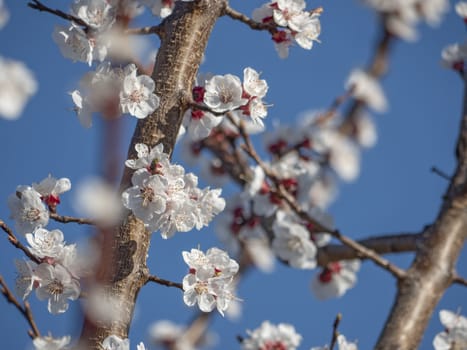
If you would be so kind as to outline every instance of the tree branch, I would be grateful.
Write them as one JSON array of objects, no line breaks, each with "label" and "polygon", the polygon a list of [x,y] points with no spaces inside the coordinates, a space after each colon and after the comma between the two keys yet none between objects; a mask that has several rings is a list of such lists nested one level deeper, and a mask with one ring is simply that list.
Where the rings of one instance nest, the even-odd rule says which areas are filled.
[{"label": "tree branch", "polygon": [[333,323],[333,328],[331,340],[329,348],[329,350],[333,350],[334,347],[337,341],[338,335],[339,337],[338,327],[342,318],[342,314],[338,313]]},{"label": "tree branch", "polygon": [[33,9],[37,10],[41,12],[47,12],[64,19],[70,21],[74,22],[77,24],[86,28],[88,28],[88,24],[79,18],[69,14],[57,9],[53,9],[45,5],[39,1],[37,0],[33,0],[27,4],[27,6]]},{"label": "tree branch", "polygon": [[81,225],[96,225],[96,224],[93,220],[85,218],[75,218],[77,217],[59,215],[55,213],[50,212],[49,217],[54,220],[58,222],[65,223],[77,223]]},{"label": "tree branch", "polygon": [[421,241],[414,262],[407,272],[407,277],[399,284],[398,293],[388,319],[376,346],[376,350],[391,349],[408,350],[417,348],[426,327],[437,304],[446,290],[455,280],[455,265],[467,237],[467,87],[464,87],[464,104],[456,150],[457,167],[444,197],[444,203],[435,221],[427,231],[426,237]]},{"label": "tree branch", "polygon": [[467,279],[464,278],[458,275],[455,275],[453,278],[452,283],[455,284],[460,284],[458,285],[466,286],[467,288]]},{"label": "tree branch", "polygon": [[227,15],[229,17],[233,19],[241,22],[249,26],[251,29],[256,30],[265,30],[271,33],[271,34],[277,31],[277,25],[274,23],[260,23],[255,21],[251,19],[247,16],[235,10],[234,9],[227,5],[225,8],[223,15]]},{"label": "tree branch", "polygon": [[13,304],[26,320],[30,326],[32,330],[27,334],[30,334],[31,338],[40,337],[40,333],[34,320],[30,306],[27,301],[24,303],[24,307],[19,303],[8,287],[2,276],[0,276],[0,286],[2,287],[1,291],[4,296],[9,303]]},{"label": "tree branch", "polygon": [[131,28],[125,29],[123,33],[129,35],[146,35],[155,34],[160,37],[164,34],[162,27],[159,25],[155,26],[149,26],[138,28]]},{"label": "tree branch", "polygon": [[[373,237],[357,241],[357,243],[381,255],[393,253],[411,252],[415,252],[417,249],[425,234],[423,233],[411,233],[387,235]],[[317,258],[318,266],[325,266],[331,262],[343,260],[350,260],[360,258],[357,251],[345,245],[329,244],[318,249],[318,254]]]},{"label": "tree branch", "polygon": [[154,275],[149,275],[151,276],[148,276],[146,283],[151,282],[152,282],[169,287],[175,287],[182,290],[183,292],[183,287],[182,283],[173,282],[168,280],[162,279]]},{"label": "tree branch", "polygon": [[4,232],[8,235],[8,238],[9,242],[17,248],[24,252],[25,255],[33,261],[39,265],[41,261],[29,251],[29,249],[22,244],[17,238],[14,234],[13,232],[6,224],[3,220],[0,220],[0,226]]},{"label": "tree branch", "polygon": [[[153,114],[144,119],[139,120],[129,146],[128,159],[136,158],[135,144],[142,143],[152,147],[162,142],[166,154],[171,155],[184,113],[188,107],[180,102],[182,97],[192,93],[192,85],[196,77],[207,42],[214,24],[221,15],[225,5],[224,0],[199,0],[194,2],[177,2],[171,15],[162,22],[161,27],[164,32],[152,75],[156,88],[154,92],[160,97],[160,104]],[[110,325],[102,321],[96,321],[86,317],[81,337],[81,343],[85,348],[99,349],[103,339],[112,334],[127,339],[136,298],[139,291],[148,279],[149,274],[146,262],[150,241],[150,234],[145,228],[143,223],[129,214],[115,231],[104,234],[101,244],[101,257],[97,267],[96,279],[106,286],[106,293],[122,304],[123,317]],[[122,178],[120,188],[125,189],[131,186],[132,169],[126,168]]]},{"label": "tree branch", "polygon": [[[374,263],[388,271],[399,280],[405,276],[405,271],[399,268],[387,260],[380,256],[374,251],[362,245],[348,237],[340,233],[340,231],[326,227],[312,217],[304,210],[300,206],[296,201],[279,182],[275,175],[263,162],[256,152],[250,138],[245,129],[242,122],[237,126],[241,135],[245,142],[243,149],[263,170],[266,176],[272,180],[276,186],[275,193],[277,195],[287,203],[291,210],[308,223],[312,224],[317,230],[328,233],[339,240],[345,245],[354,250],[359,258],[366,258],[372,260]],[[227,114],[231,121],[235,126],[235,121]]]}]

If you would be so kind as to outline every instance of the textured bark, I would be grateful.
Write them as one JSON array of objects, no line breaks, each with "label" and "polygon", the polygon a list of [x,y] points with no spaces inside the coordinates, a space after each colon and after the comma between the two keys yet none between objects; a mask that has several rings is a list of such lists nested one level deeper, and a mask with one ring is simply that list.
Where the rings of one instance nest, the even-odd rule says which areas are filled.
[{"label": "textured bark", "polygon": [[413,263],[404,279],[400,281],[397,296],[388,319],[377,344],[376,349],[383,350],[409,350],[416,349],[421,339],[434,310],[445,291],[452,283],[455,276],[455,264],[467,237],[467,88],[464,94],[464,108],[457,145],[457,168],[445,196],[445,200],[436,220],[427,233],[426,238],[420,245]]},{"label": "textured bark", "polygon": [[[161,45],[157,57],[152,77],[156,84],[155,92],[160,98],[160,106],[150,117],[139,121],[130,144],[128,154],[129,158],[136,158],[134,147],[136,143],[144,143],[151,147],[162,142],[166,153],[171,155],[186,106],[184,97],[191,94],[192,84],[195,78],[212,29],[218,17],[222,14],[225,4],[223,0],[200,0],[195,2],[178,2],[172,15],[165,19],[162,25]],[[81,337],[81,343],[85,348],[100,349],[100,342],[111,334],[127,339],[136,299],[139,291],[148,279],[148,270],[146,260],[149,248],[150,234],[141,222],[129,213],[118,229],[103,233],[101,246],[102,256],[96,274],[96,279],[105,286],[106,293],[114,300],[114,305],[122,310],[121,317],[110,324],[94,319],[86,318]],[[131,184],[132,169],[125,169],[121,184],[121,189],[128,188]]]}]

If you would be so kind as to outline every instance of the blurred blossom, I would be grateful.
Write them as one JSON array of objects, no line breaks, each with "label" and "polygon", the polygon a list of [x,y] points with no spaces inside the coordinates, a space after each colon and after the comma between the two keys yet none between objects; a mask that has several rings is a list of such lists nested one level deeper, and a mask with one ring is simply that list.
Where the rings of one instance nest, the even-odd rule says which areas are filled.
[{"label": "blurred blossom", "polygon": [[458,15],[465,21],[465,20],[467,17],[467,1],[459,1],[455,6],[455,10]]},{"label": "blurred blossom", "polygon": [[117,299],[113,297],[105,290],[103,286],[99,286],[98,284],[94,284],[87,292],[87,298],[82,300],[84,311],[87,317],[94,322],[109,325],[120,320],[125,311],[124,312],[123,304]]},{"label": "blurred blossom", "polygon": [[34,350],[63,350],[67,349],[71,339],[70,336],[66,336],[59,338],[54,338],[49,335],[50,336],[47,336],[37,337],[33,339]]},{"label": "blurred blossom", "polygon": [[106,226],[110,226],[116,224],[120,219],[123,207],[122,207],[120,199],[115,190],[106,182],[102,179],[96,178],[90,178],[79,185],[76,192],[75,205],[75,209],[84,216],[96,221],[100,224]]},{"label": "blurred blossom", "polygon": [[4,0],[0,0],[0,29],[1,29],[5,26],[9,19],[9,12],[4,3]]},{"label": "blurred blossom", "polygon": [[18,118],[22,112],[28,99],[37,91],[38,85],[31,71],[21,62],[4,58],[0,55],[0,116],[6,119],[12,120]]},{"label": "blurred blossom", "polygon": [[465,349],[467,349],[467,318],[463,316],[448,310],[441,310],[439,313],[440,320],[445,330],[441,332],[436,335],[433,341],[433,345],[436,350]]},{"label": "blurred blossom", "polygon": [[311,285],[311,289],[316,298],[323,300],[331,298],[341,297],[346,291],[354,286],[357,280],[356,274],[360,267],[360,260],[349,260],[347,261],[342,261],[329,263],[324,269],[313,278]]},{"label": "blurred blossom", "polygon": [[242,341],[241,345],[243,350],[273,349],[281,349],[294,350],[298,348],[302,340],[302,336],[296,332],[292,324],[281,323],[277,325],[272,324],[268,321],[264,321],[259,328],[252,331],[251,330],[247,330],[248,336]]},{"label": "blurred blossom", "polygon": [[352,96],[368,105],[369,107],[374,109],[375,111],[382,112],[386,110],[387,106],[386,98],[382,89],[377,79],[376,79],[366,72],[360,69],[356,69],[351,72],[346,84],[346,89],[352,89]]}]

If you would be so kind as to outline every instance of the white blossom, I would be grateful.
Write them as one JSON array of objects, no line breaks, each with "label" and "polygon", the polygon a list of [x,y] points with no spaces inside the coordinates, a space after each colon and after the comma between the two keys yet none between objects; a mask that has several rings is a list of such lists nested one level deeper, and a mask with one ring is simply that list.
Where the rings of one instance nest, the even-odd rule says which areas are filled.
[{"label": "white blossom", "polygon": [[50,231],[42,228],[38,228],[32,233],[28,233],[25,235],[26,239],[30,246],[29,250],[33,254],[39,258],[58,258],[63,250],[65,245],[64,238],[62,231],[57,229]]},{"label": "white blossom", "polygon": [[135,144],[135,148],[137,155],[137,159],[130,159],[125,161],[125,165],[130,168],[135,170],[144,168],[148,169],[152,167],[159,167],[157,166],[168,167],[169,165],[169,155],[163,152],[163,144],[161,143],[150,149],[147,145],[141,143]]},{"label": "white blossom", "polygon": [[204,98],[204,103],[214,111],[217,112],[222,112],[231,111],[247,103],[248,101],[242,97],[242,85],[240,79],[236,76],[229,74],[223,76],[219,75],[214,76],[206,82]]},{"label": "white blossom", "polygon": [[293,22],[296,17],[301,15],[306,5],[304,0],[277,0],[276,3],[277,8],[273,8],[273,16],[275,23],[281,26],[286,27],[292,23],[291,29],[293,29]]},{"label": "white blossom", "polygon": [[[18,118],[24,109],[26,103],[31,96],[36,93],[38,85],[31,71],[21,62],[4,58],[0,56],[0,116],[6,119],[12,120]],[[0,10],[0,18],[1,16],[1,8]]]},{"label": "white blossom", "polygon": [[211,248],[205,254],[201,251],[197,249],[192,249],[191,252],[183,251],[182,254],[184,260],[190,268],[190,272],[183,279],[183,286],[184,294],[183,299],[186,305],[191,306],[197,304],[202,312],[209,312],[216,308],[222,316],[232,300],[236,299],[232,291],[233,287],[233,277],[238,271],[239,267],[238,263],[229,257],[227,253],[217,248]]},{"label": "white blossom", "polygon": [[461,44],[456,43],[446,46],[442,51],[441,55],[442,59],[441,64],[446,68],[458,70],[463,71],[465,66],[465,62],[467,59],[467,43]]},{"label": "white blossom", "polygon": [[69,345],[71,339],[70,336],[64,336],[60,338],[54,338],[50,336],[43,336],[41,337],[37,337],[33,339],[33,343],[35,350],[64,350],[68,348],[67,345]]},{"label": "white blossom", "polygon": [[177,0],[143,0],[143,1],[151,10],[153,14],[153,15],[158,16],[162,18],[164,18],[168,16],[172,13],[174,7]]},{"label": "white blossom", "polygon": [[267,82],[263,79],[259,79],[260,74],[250,67],[248,67],[243,70],[244,75],[243,80],[243,90],[251,96],[262,98],[265,96],[268,90],[268,86]]},{"label": "white blossom", "polygon": [[311,15],[305,12],[300,21],[296,26],[294,38],[301,47],[308,50],[312,48],[314,41],[319,41],[318,38],[321,32],[321,26],[318,13]]},{"label": "white blossom", "polygon": [[383,91],[378,81],[373,77],[364,71],[359,69],[354,69],[351,73],[347,81],[346,86],[347,89],[352,89],[352,93],[353,97],[366,103],[370,107],[379,112],[385,111],[387,107],[386,99]]},{"label": "white blossom", "polygon": [[275,49],[281,59],[284,59],[288,57],[289,51],[289,47],[292,45],[293,41],[292,42],[293,37],[291,31],[287,29],[283,30],[280,30],[275,33],[272,38],[275,44]]},{"label": "white blossom", "polygon": [[119,337],[115,335],[111,335],[109,336],[103,340],[102,344],[102,348],[105,350],[129,350],[130,348],[130,344],[129,339],[122,339]]},{"label": "white blossom", "polygon": [[273,324],[268,321],[264,321],[261,326],[253,331],[247,330],[248,337],[243,340],[241,345],[243,350],[273,349],[282,349],[293,350],[297,349],[301,342],[302,336],[296,332],[294,327],[292,325],[285,323],[280,323],[276,325]]},{"label": "white blossom", "polygon": [[108,1],[104,0],[74,0],[71,6],[72,14],[84,21],[89,27],[95,30],[103,31],[109,28],[113,24],[115,20],[116,10]]},{"label": "white blossom", "polygon": [[150,114],[159,106],[159,97],[153,93],[155,86],[155,84],[151,77],[144,75],[136,76],[136,67],[132,64],[134,68],[130,68],[129,74],[124,77],[122,89],[120,93],[120,106],[123,113],[128,113],[140,119],[146,118]]},{"label": "white blossom", "polygon": [[55,210],[55,208],[60,202],[60,195],[65,192],[71,190],[71,181],[67,178],[63,178],[57,179],[53,177],[49,174],[48,177],[44,178],[41,182],[37,183],[33,183],[32,186],[41,196],[42,200],[46,203],[51,210]]},{"label": "white blossom", "polygon": [[157,146],[150,151],[147,147],[137,145],[138,159],[126,162],[131,168],[145,166],[132,174],[132,186],[122,193],[122,199],[125,207],[132,210],[135,215],[142,220],[150,231],[160,230],[163,238],[169,238],[176,232],[186,232],[196,227],[198,230],[207,225],[225,206],[225,201],[220,196],[221,190],[206,188],[202,190],[197,187],[197,177],[191,173],[186,174],[182,166],[170,164],[166,156],[162,155],[162,145]]},{"label": "white blossom", "polygon": [[43,300],[48,299],[48,311],[53,314],[65,313],[68,308],[68,300],[75,300],[79,297],[80,291],[79,281],[73,279],[69,272],[61,265],[57,265],[53,266],[46,263],[41,263],[35,270],[35,275],[38,277],[40,285],[36,290],[37,299]]},{"label": "white blossom", "polygon": [[274,222],[272,229],[274,233],[274,238],[272,242],[272,247],[275,253],[283,260],[293,267],[303,269],[313,269],[316,265],[316,261],[317,249],[315,245],[311,240],[309,231],[303,226],[293,221],[290,216],[286,215],[283,211],[279,210],[276,215],[276,219]]},{"label": "white blossom", "polygon": [[460,1],[456,3],[455,8],[456,13],[462,18],[464,19],[467,18],[467,1]]},{"label": "white blossom", "polygon": [[189,109],[184,113],[183,125],[187,131],[189,138],[194,141],[198,141],[208,137],[214,127],[218,126],[222,122],[222,118],[214,115],[211,113],[197,109]]},{"label": "white blossom", "polygon": [[60,50],[63,56],[72,60],[75,62],[78,61],[87,63],[91,66],[94,56],[94,47],[92,43],[88,38],[82,28],[72,22],[70,27],[56,26],[53,33],[53,38]]},{"label": "white blossom", "polygon": [[47,226],[49,219],[49,213],[44,204],[39,193],[31,187],[27,186],[18,186],[16,193],[9,196],[8,203],[11,213],[11,217],[15,222],[15,228],[19,233],[24,234],[33,232],[37,228]]},{"label": "white blossom", "polygon": [[441,310],[439,313],[440,320],[445,329],[443,332],[438,333],[435,337],[433,341],[433,345],[436,350],[442,350],[467,349],[467,318],[463,316],[448,310]]},{"label": "white blossom", "polygon": [[24,300],[28,297],[31,292],[38,284],[38,278],[35,276],[34,271],[37,265],[37,264],[31,261],[19,260],[15,260],[15,264],[18,271],[18,274],[15,281],[15,290],[18,295]]},{"label": "white blossom", "polygon": [[356,273],[360,267],[360,260],[350,260],[348,261],[333,262],[329,264],[318,274],[313,279],[311,285],[312,291],[316,298],[321,300],[338,297],[342,296],[346,291],[354,286],[357,280]]}]

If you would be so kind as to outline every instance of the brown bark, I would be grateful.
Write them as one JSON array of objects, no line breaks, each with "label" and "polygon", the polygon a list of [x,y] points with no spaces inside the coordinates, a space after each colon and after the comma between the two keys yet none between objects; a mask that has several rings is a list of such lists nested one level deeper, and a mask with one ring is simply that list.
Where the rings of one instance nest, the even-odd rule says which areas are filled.
[{"label": "brown bark", "polygon": [[388,320],[377,343],[376,349],[383,350],[415,350],[420,342],[427,325],[437,304],[448,287],[453,283],[455,276],[455,264],[467,237],[467,117],[467,88],[464,93],[464,106],[456,152],[457,158],[457,168],[445,196],[444,203],[436,220],[427,233],[426,239],[421,242],[414,261],[405,278],[399,281],[398,292]]},{"label": "brown bark", "polygon": [[[199,0],[195,2],[178,2],[174,11],[162,24],[161,43],[152,77],[156,84],[155,92],[160,98],[160,106],[152,115],[138,123],[129,147],[128,158],[135,158],[134,147],[136,143],[144,143],[151,147],[162,142],[166,153],[171,155],[186,106],[184,96],[190,96],[193,82],[195,78],[212,29],[218,17],[222,14],[225,4],[223,0]],[[99,349],[103,339],[112,334],[127,339],[136,299],[139,291],[149,277],[146,261],[149,248],[150,234],[144,227],[143,223],[129,213],[117,230],[103,233],[101,248],[102,254],[99,265],[96,269],[96,279],[105,286],[106,293],[111,297],[122,311],[120,318],[110,324],[89,318],[85,320],[81,337],[81,342],[86,348]],[[131,184],[132,169],[125,169],[121,184],[122,189],[128,188]]]}]

